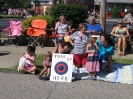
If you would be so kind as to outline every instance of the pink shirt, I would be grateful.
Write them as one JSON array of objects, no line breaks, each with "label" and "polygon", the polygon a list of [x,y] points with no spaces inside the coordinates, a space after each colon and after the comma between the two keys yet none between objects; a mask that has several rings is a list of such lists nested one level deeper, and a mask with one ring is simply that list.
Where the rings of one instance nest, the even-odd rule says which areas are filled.
[{"label": "pink shirt", "polygon": [[[26,60],[26,66],[31,66],[35,65],[35,63],[30,61],[31,60]],[[34,57],[35,59],[35,54],[30,55],[27,53],[25,53],[26,58],[28,58],[32,60]]]},{"label": "pink shirt", "polygon": [[51,68],[52,62],[45,59],[43,62],[43,66],[50,66]]}]

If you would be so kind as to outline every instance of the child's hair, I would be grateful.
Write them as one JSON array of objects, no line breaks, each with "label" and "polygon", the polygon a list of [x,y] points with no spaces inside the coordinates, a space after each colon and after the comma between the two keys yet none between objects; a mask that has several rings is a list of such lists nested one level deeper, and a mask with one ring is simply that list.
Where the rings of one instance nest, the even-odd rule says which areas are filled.
[{"label": "child's hair", "polygon": [[35,53],[36,48],[34,44],[30,45],[28,46],[31,46],[33,49],[34,55]]},{"label": "child's hair", "polygon": [[49,51],[46,52],[44,57],[46,58],[47,57],[52,57],[52,53]]},{"label": "child's hair", "polygon": [[92,45],[92,44],[96,42],[96,38],[95,37],[91,37],[88,43]]},{"label": "child's hair", "polygon": [[34,53],[35,49],[33,46],[28,46],[27,49],[27,51]]}]

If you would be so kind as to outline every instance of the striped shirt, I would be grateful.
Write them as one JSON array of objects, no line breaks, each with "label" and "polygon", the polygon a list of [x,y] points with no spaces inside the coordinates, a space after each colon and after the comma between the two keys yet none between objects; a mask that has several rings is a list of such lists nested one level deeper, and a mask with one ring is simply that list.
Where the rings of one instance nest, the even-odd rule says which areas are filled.
[{"label": "striped shirt", "polygon": [[76,31],[74,34],[73,33],[71,37],[74,42],[74,46],[72,52],[72,53],[77,54],[82,54],[86,53],[86,47],[88,43],[89,39],[89,33],[87,33],[83,34],[82,38],[80,35],[80,31]]},{"label": "striped shirt", "polygon": [[68,30],[72,27],[66,22],[64,23],[58,22],[55,27],[56,31],[57,29],[58,34],[64,34],[65,36],[66,32],[68,32]]}]

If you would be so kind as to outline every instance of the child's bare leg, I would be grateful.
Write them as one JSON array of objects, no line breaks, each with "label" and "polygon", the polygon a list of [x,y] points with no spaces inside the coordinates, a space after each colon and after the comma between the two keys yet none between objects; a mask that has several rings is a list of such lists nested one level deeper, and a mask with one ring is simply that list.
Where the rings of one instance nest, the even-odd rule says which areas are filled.
[{"label": "child's bare leg", "polygon": [[21,70],[20,71],[27,73],[30,73],[30,71],[23,67],[19,69]]},{"label": "child's bare leg", "polygon": [[51,68],[48,68],[47,71],[47,76],[50,76],[51,70]]},{"label": "child's bare leg", "polygon": [[93,72],[93,80],[96,80],[96,72],[97,71]]},{"label": "child's bare leg", "polygon": [[46,66],[41,72],[39,75],[43,75],[47,70]]},{"label": "child's bare leg", "polygon": [[30,70],[30,72],[32,72],[36,70],[37,69],[36,66],[33,66]]},{"label": "child's bare leg", "polygon": [[89,76],[93,76],[92,72],[89,72]]}]

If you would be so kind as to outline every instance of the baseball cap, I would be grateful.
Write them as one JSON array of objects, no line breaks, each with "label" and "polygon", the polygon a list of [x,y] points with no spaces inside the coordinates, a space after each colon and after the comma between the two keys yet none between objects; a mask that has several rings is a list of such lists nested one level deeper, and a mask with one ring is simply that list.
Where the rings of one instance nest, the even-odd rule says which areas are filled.
[{"label": "baseball cap", "polygon": [[64,37],[59,37],[58,40],[60,42],[64,42]]}]

